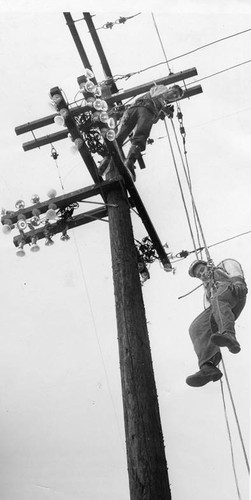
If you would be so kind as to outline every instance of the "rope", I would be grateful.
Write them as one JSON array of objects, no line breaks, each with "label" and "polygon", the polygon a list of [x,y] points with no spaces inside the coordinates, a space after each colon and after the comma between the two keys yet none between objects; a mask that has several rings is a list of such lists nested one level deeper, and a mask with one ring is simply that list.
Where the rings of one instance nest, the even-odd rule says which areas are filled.
[{"label": "rope", "polygon": [[202,283],[190,291],[183,295],[178,297],[178,299],[184,298],[185,297],[189,295],[202,286],[203,286],[203,283]]},{"label": "rope", "polygon": [[[184,125],[183,120],[183,114],[181,111],[181,107],[179,102],[178,100],[176,104],[177,110],[177,116],[180,126],[180,131],[183,141],[183,150],[185,159],[185,163],[188,176],[189,180],[189,184],[192,189],[192,183],[191,179],[190,168],[188,163],[186,145],[186,134]],[[199,231],[198,223],[195,211],[195,205],[193,197],[192,198],[192,205],[194,221],[197,238],[198,247],[201,248],[202,246]],[[203,252],[199,251],[200,255],[200,258],[202,258],[202,253]]]},{"label": "rope", "polygon": [[239,500],[241,500],[241,497],[238,482],[235,465],[234,455],[233,451],[233,447],[230,429],[229,423],[228,419],[226,406],[222,380],[220,380],[221,386],[222,401],[223,401],[224,412],[227,428],[228,435],[230,444],[231,454],[232,465],[233,469],[237,493]]},{"label": "rope", "polygon": [[[177,135],[174,124],[172,118],[171,120],[172,126],[177,145],[180,155],[181,159],[189,190],[194,211],[198,224],[203,242],[205,248],[205,252],[207,257],[208,262],[212,262],[212,261],[208,248],[205,238],[204,232],[201,224],[200,219],[195,202],[192,190],[191,180],[190,180],[186,169],[185,166],[178,140]],[[197,259],[198,258],[197,251],[196,252],[195,251]]]},{"label": "rope", "polygon": [[194,250],[197,256],[196,244],[194,238],[192,227],[186,204],[184,194],[181,183],[177,166],[171,141],[170,136],[166,122],[166,118],[164,121],[168,139],[172,156],[175,169],[178,182],[182,199],[186,215],[189,228],[194,247]]},{"label": "rope", "polygon": [[236,422],[240,439],[244,456],[248,472],[250,475],[250,469],[249,462],[247,456],[241,430],[234,402],[231,390],[230,385],[227,374],[224,362],[222,357],[222,360],[221,360],[224,373],[230,397],[233,409]]}]

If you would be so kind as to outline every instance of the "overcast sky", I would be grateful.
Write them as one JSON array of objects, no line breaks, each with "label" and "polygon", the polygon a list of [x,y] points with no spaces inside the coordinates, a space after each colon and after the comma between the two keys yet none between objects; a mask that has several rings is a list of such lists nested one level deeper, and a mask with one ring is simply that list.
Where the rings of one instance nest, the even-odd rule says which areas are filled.
[{"label": "overcast sky", "polygon": [[[17,258],[12,240],[17,231],[1,236],[1,286],[0,413],[0,495],[2,500],[129,500],[129,495],[113,287],[108,222],[98,221],[70,231],[70,242],[63,242],[55,235],[53,247],[46,247],[40,242],[41,252],[32,254],[27,246],[25,258]],[[48,93],[54,85],[62,88],[71,103],[78,93],[77,77],[83,74],[83,66],[60,8],[70,11],[74,20],[81,19],[83,7],[80,2],[74,2],[75,7],[60,3],[53,9],[47,0],[41,9],[33,8],[32,2],[1,2],[0,25],[1,99],[0,206],[14,211],[16,201],[22,198],[28,207],[32,194],[38,193],[42,201],[46,199],[48,190],[55,187],[58,195],[92,184],[92,179],[80,156],[74,152],[68,139],[54,144],[59,155],[56,163],[51,157],[50,145],[25,153],[21,144],[33,139],[32,133],[16,136],[14,127],[53,113]],[[200,283],[188,276],[187,269],[194,259],[192,255],[174,264],[176,274],[166,273],[156,261],[150,268],[151,279],[144,284],[143,291],[173,500],[238,500],[232,465],[230,447],[219,381],[197,389],[186,386],[185,379],[199,368],[188,333],[189,324],[204,308],[201,288],[183,299],[177,299]],[[251,183],[250,150],[251,108],[250,93],[250,63],[240,64],[250,60],[251,30],[169,62],[173,73],[196,66],[199,75],[186,83],[202,84],[203,93],[181,102],[186,134],[186,144],[195,198],[208,246],[250,231],[250,189]],[[138,15],[124,24],[116,23],[112,29],[100,29],[98,33],[114,75],[138,74],[128,79],[118,79],[117,86],[122,90],[168,75],[164,56],[153,20],[152,11],[168,60],[215,41],[250,29],[251,7],[247,1],[176,1],[145,3],[130,2],[127,9],[111,4],[104,13],[104,3],[88,5],[97,29],[124,16]],[[173,255],[193,247],[164,125],[161,121],[152,130],[153,145],[148,145],[144,156],[146,170],[137,170],[136,185],[162,242],[167,242]],[[247,453],[249,448],[250,344],[251,317],[248,297],[247,305],[236,323],[237,333],[242,349],[238,356],[222,351]],[[250,233],[211,247],[214,263],[231,256],[242,263],[247,282],[251,284]],[[223,380],[237,476],[242,500],[248,500],[248,473],[226,384]],[[98,81],[103,80],[104,75],[85,22],[81,20],[76,25]],[[132,213],[135,239],[141,240],[147,233],[136,214]],[[34,132],[37,137],[61,130],[56,124]],[[180,159],[175,151],[178,167],[185,187]],[[80,209],[89,211],[94,206],[86,204]],[[221,71],[236,65],[240,66],[227,71]]]}]

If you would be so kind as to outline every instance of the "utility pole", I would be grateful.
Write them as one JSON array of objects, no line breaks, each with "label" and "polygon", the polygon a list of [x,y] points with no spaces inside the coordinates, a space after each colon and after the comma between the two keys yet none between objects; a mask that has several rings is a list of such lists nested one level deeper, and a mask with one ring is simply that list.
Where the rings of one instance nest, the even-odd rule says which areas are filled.
[{"label": "utility pole", "polygon": [[[58,87],[54,87],[51,91],[51,96],[61,96],[61,107],[66,116],[65,123],[66,129],[22,144],[25,151],[66,138],[70,131],[74,140],[81,140],[79,152],[93,179],[95,185],[52,199],[60,214],[60,220],[46,225],[46,229],[29,224],[30,232],[25,232],[21,228],[19,236],[14,238],[14,244],[22,249],[25,244],[35,244],[37,240],[72,228],[90,221],[108,216],[117,324],[121,379],[128,471],[131,500],[171,500],[171,494],[159,410],[147,325],[130,212],[131,207],[135,206],[150,237],[165,270],[171,270],[171,264],[152,223],[141,198],[123,162],[123,157],[115,140],[111,142],[105,141],[105,145],[112,157],[111,166],[105,181],[99,177],[98,170],[90,150],[83,139],[77,124],[77,117],[85,114],[86,107],[70,107],[65,103]],[[89,13],[83,13],[99,55],[106,75],[111,79],[110,95],[105,99],[108,105],[121,102],[129,97],[144,93],[152,86],[153,82],[149,82],[140,86],[122,92],[118,92],[96,31]],[[73,216],[74,203],[98,194],[103,198],[104,206],[81,215]],[[53,122],[55,114],[33,121],[15,128],[17,135],[36,130]],[[84,65],[89,63],[70,13],[63,13]],[[31,217],[34,212],[34,207],[21,208],[16,213],[9,213],[2,217],[3,224],[12,226],[23,217]],[[196,68],[158,79],[156,83],[171,84],[197,74]],[[200,85],[185,90],[182,99],[202,92]],[[40,213],[46,213],[51,204],[49,200],[35,206]]]},{"label": "utility pole", "polygon": [[120,189],[110,190],[107,196],[112,263],[117,324],[123,404],[130,494],[131,500],[170,500],[171,496],[159,410],[146,319],[139,274],[128,200]]}]

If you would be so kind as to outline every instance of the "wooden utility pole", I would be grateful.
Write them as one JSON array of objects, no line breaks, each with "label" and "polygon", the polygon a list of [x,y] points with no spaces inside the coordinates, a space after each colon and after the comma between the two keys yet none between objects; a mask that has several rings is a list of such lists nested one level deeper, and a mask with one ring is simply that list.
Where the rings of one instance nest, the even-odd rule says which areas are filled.
[{"label": "wooden utility pole", "polygon": [[124,419],[130,492],[130,500],[170,500],[171,498],[160,417],[147,326],[138,267],[128,200],[120,188],[109,191],[107,196],[112,263],[119,349]]}]

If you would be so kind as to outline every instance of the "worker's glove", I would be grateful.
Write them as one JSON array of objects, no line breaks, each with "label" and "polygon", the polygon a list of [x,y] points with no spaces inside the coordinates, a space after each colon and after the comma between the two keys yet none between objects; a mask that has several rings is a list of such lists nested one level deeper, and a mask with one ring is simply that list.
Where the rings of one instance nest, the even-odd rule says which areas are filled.
[{"label": "worker's glove", "polygon": [[245,297],[248,291],[247,287],[245,282],[240,281],[236,281],[232,283],[231,284],[231,290],[234,295],[239,298],[241,298]]},{"label": "worker's glove", "polygon": [[162,120],[166,116],[171,119],[172,117],[173,119],[174,110],[174,106],[172,105],[165,105],[167,106],[163,107],[163,114],[164,112],[163,118],[161,118]]}]

